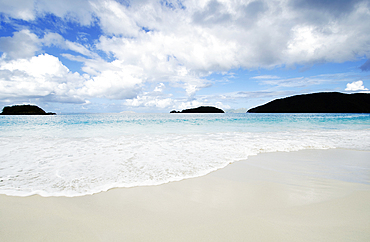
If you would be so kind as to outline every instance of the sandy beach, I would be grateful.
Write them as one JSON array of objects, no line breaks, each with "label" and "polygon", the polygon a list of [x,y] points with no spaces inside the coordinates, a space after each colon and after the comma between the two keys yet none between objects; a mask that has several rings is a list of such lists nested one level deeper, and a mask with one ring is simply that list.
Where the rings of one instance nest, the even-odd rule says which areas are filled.
[{"label": "sandy beach", "polygon": [[[251,157],[244,161],[239,161],[205,176],[157,186],[114,189],[94,195],[70,198],[66,197],[43,197],[39,196],[19,197],[0,195],[0,241],[183,241],[347,241],[370,241],[370,163],[370,152],[339,149],[328,150],[307,150],[291,152],[266,153]],[[341,169],[341,167],[355,167],[362,166],[360,170]]]}]

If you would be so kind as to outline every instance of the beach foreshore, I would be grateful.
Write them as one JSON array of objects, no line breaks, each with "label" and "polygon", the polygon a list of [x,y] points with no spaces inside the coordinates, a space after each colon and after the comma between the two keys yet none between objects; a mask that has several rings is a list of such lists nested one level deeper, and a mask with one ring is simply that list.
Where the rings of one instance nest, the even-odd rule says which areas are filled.
[{"label": "beach foreshore", "polygon": [[0,241],[7,241],[194,241],[347,241],[370,241],[370,152],[339,149],[307,150],[292,152],[263,153],[235,163],[202,177],[189,179],[157,186],[112,189],[106,192],[80,197],[42,197],[37,195],[26,197],[17,197],[0,195]]}]

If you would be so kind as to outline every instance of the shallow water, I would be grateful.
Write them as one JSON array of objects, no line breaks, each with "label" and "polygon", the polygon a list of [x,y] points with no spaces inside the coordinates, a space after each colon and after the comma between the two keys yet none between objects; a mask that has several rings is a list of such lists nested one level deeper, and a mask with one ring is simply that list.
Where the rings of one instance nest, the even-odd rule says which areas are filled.
[{"label": "shallow water", "polygon": [[78,196],[91,194],[117,187],[126,187],[161,184],[182,179],[201,176],[234,162],[262,152],[287,151],[310,149],[342,148],[361,150],[370,150],[370,114],[365,114],[80,114],[74,115],[40,116],[0,116],[0,194],[23,196],[35,194],[46,196]]}]

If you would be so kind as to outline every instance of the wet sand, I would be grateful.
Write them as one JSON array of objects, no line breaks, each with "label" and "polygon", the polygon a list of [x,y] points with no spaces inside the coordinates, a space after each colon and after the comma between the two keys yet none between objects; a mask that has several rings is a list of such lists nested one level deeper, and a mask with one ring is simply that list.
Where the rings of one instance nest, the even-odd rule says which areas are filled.
[{"label": "wet sand", "polygon": [[287,153],[283,152],[259,154],[244,161],[236,162],[222,169],[205,176],[157,186],[114,189],[94,195],[70,198],[64,197],[16,197],[0,195],[0,241],[191,241],[351,241],[370,241],[370,152],[338,149],[329,150],[307,150]]}]

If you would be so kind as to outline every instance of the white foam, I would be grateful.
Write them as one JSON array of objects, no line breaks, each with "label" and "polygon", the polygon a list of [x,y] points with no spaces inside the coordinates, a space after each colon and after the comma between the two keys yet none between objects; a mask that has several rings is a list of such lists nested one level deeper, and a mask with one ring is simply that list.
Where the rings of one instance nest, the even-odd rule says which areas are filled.
[{"label": "white foam", "polygon": [[210,172],[224,167],[230,163],[248,158],[248,156],[263,152],[286,151],[295,151],[303,149],[324,149],[338,147],[356,149],[370,150],[370,130],[294,130],[277,132],[239,132],[184,134],[179,133],[165,134],[131,134],[112,137],[104,136],[98,137],[37,137],[23,136],[0,137],[0,193],[17,196],[28,196],[34,194],[38,194],[42,196],[79,196],[101,192],[116,187],[128,187],[148,185],[156,185],[178,180],[205,175]]}]

